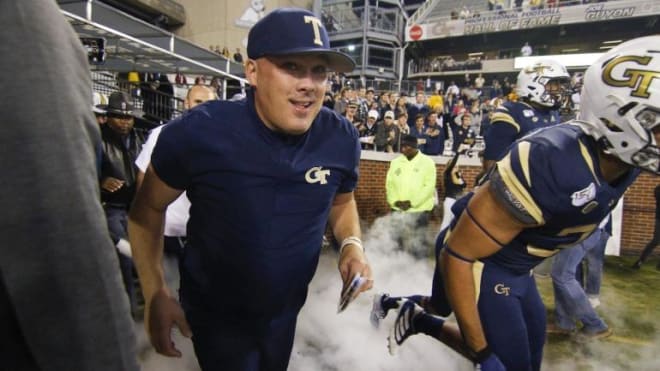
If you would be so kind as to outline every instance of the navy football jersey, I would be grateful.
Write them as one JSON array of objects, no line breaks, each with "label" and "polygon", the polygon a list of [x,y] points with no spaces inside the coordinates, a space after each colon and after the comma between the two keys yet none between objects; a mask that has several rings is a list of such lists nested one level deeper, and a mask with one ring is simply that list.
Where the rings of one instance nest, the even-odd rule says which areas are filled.
[{"label": "navy football jersey", "polygon": [[[607,214],[615,207],[618,200],[639,174],[639,169],[632,169],[615,184],[608,184],[601,175],[596,143],[576,125],[564,124],[539,130],[515,143],[503,159],[499,161],[490,176],[489,187],[501,203],[520,221],[529,227],[524,230],[495,254],[482,260],[490,261],[513,271],[521,273],[528,271],[544,259],[557,253],[559,249],[571,246],[583,240],[594,231]],[[456,216],[463,211],[468,201],[467,197],[456,204],[453,210]]]},{"label": "navy football jersey", "polygon": [[491,125],[484,138],[485,143],[484,158],[487,160],[498,160],[502,158],[511,144],[516,140],[521,138],[534,130],[556,124],[560,122],[559,112],[556,110],[542,110],[536,109],[524,102],[505,102],[495,110],[491,119]]},{"label": "navy football jersey", "polygon": [[[185,250],[182,265],[182,298],[207,306],[212,306],[230,316],[262,318],[288,310],[297,310],[304,302],[307,286],[315,271],[330,209],[336,193],[351,192],[357,184],[360,149],[357,130],[344,118],[323,107],[307,133],[296,136],[282,134],[268,129],[259,118],[254,107],[254,95],[251,91],[246,99],[238,102],[211,101],[197,107],[167,125],[162,131],[152,157],[152,165],[158,176],[171,187],[186,190],[191,203],[188,236],[189,245]],[[231,298],[231,305],[221,305],[227,303],[227,298]]]}]

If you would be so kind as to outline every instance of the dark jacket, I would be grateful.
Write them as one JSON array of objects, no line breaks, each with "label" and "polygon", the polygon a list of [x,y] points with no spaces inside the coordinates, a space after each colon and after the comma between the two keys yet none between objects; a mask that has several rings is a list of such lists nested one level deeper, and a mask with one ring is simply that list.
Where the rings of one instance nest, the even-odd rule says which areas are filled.
[{"label": "dark jacket", "polygon": [[105,203],[128,208],[132,200],[136,190],[136,179],[137,169],[134,163],[145,140],[144,131],[135,128],[126,136],[121,136],[106,125],[101,128],[102,136],[102,140],[101,181],[107,177],[113,177],[125,181],[124,187],[113,193],[111,193],[101,190],[101,200]]}]

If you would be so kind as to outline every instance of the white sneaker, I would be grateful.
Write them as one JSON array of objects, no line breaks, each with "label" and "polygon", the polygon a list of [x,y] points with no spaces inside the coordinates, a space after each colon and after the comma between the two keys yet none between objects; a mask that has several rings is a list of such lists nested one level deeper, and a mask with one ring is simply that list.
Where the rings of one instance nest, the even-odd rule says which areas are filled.
[{"label": "white sneaker", "polygon": [[379,293],[374,295],[372,304],[372,308],[370,314],[370,322],[374,328],[379,328],[380,320],[385,318],[387,314],[383,307],[383,301],[390,296],[385,293]]},{"label": "white sneaker", "polygon": [[588,299],[592,307],[592,308],[596,309],[597,307],[601,305],[601,301],[600,303],[599,297],[595,296],[589,296]]}]

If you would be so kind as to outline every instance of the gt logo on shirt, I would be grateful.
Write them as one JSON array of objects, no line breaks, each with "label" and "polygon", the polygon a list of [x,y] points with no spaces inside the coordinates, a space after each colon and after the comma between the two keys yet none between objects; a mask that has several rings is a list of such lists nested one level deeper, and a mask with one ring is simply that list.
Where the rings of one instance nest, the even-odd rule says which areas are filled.
[{"label": "gt logo on shirt", "polygon": [[308,183],[312,184],[314,183],[327,184],[326,176],[327,178],[330,174],[330,170],[325,170],[320,166],[316,166],[318,167],[313,167],[308,170],[305,175],[305,179]]},{"label": "gt logo on shirt", "polygon": [[496,284],[494,287],[495,294],[496,293],[502,295],[509,296],[510,292],[510,287],[507,287],[503,284]]}]

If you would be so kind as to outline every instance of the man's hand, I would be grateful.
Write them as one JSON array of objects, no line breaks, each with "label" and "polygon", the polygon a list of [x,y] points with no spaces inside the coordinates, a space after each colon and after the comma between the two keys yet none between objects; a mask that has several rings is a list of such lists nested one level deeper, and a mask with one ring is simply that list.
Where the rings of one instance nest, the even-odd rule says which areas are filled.
[{"label": "man's hand", "polygon": [[343,286],[347,286],[355,275],[359,273],[361,277],[367,278],[367,282],[361,287],[360,292],[367,291],[373,287],[373,280],[371,268],[362,249],[358,246],[350,244],[345,247],[339,259],[338,266],[343,283]]},{"label": "man's hand", "polygon": [[107,177],[102,180],[101,184],[101,188],[106,191],[112,193],[117,191],[124,185],[125,181],[112,177]]},{"label": "man's hand", "polygon": [[404,211],[408,210],[411,206],[411,204],[409,200],[404,200],[406,201],[396,201],[394,204],[395,206]]},{"label": "man's hand", "polygon": [[145,313],[145,326],[152,345],[158,353],[171,357],[181,357],[182,353],[176,348],[171,337],[171,330],[175,324],[184,336],[189,338],[193,335],[186,320],[184,313],[179,303],[167,293],[165,289],[161,289],[154,294],[148,304],[147,302]]}]

